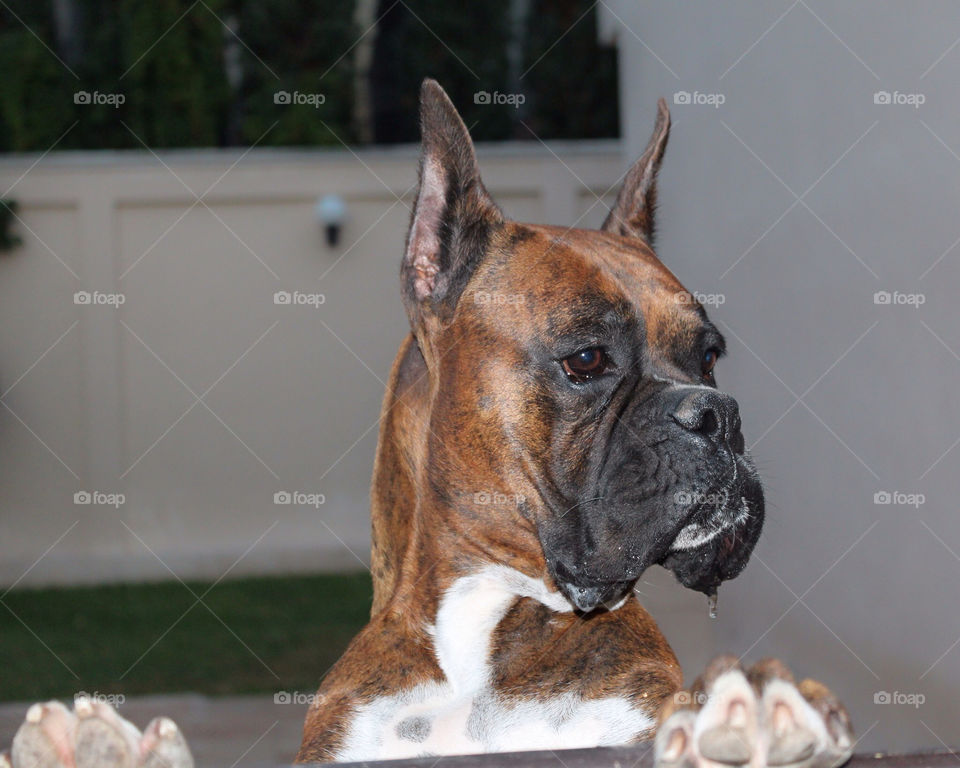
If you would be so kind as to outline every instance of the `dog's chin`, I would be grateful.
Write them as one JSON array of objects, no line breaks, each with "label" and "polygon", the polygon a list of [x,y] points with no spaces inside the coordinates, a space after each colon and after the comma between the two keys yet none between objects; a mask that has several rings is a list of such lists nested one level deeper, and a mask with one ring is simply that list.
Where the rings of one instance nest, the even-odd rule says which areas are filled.
[{"label": "dog's chin", "polygon": [[602,607],[606,610],[615,610],[621,606],[631,591],[636,580],[594,585],[582,585],[567,581],[556,581],[561,592],[575,609],[583,613],[589,613]]},{"label": "dog's chin", "polygon": [[689,588],[712,595],[722,582],[734,578],[742,572],[759,537],[762,528],[764,513],[763,497],[760,485],[756,483],[740,489],[733,499],[739,500],[701,520],[696,516],[681,529],[660,564],[674,573],[680,583]]},{"label": "dog's chin", "polygon": [[551,577],[561,593],[573,607],[574,609],[583,613],[589,613],[601,607],[608,610],[614,610],[620,606],[631,591],[637,579],[602,581],[580,577],[561,560],[549,558]]}]

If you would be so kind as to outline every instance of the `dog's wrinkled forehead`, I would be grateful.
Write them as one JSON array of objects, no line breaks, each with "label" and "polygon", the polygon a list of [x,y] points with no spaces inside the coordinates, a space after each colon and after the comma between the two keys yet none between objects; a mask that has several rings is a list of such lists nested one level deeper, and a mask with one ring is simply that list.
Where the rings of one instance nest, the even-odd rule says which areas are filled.
[{"label": "dog's wrinkled forehead", "polygon": [[508,323],[530,338],[567,338],[574,340],[581,334],[585,345],[604,324],[633,330],[654,356],[663,351],[689,348],[702,326],[705,314],[690,294],[644,241],[595,231],[510,223],[491,248],[493,254],[468,288],[472,300],[466,303],[469,310],[497,325]]}]

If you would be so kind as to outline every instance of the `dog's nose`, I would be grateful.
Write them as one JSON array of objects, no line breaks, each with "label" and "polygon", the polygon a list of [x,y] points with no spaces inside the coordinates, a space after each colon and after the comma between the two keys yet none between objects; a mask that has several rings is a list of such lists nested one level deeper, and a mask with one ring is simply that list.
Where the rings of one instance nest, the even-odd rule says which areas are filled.
[{"label": "dog's nose", "polygon": [[684,397],[672,414],[673,419],[685,429],[702,435],[718,447],[725,444],[738,455],[744,452],[744,441],[741,429],[741,421],[738,404],[733,397],[717,391],[705,389],[698,389]]}]

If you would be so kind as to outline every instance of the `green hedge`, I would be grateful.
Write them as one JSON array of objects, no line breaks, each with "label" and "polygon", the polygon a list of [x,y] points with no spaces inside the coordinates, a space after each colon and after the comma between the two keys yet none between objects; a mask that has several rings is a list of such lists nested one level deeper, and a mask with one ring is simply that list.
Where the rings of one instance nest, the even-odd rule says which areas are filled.
[{"label": "green hedge", "polygon": [[[262,145],[315,145],[357,141],[353,123],[353,55],[343,55],[362,33],[353,21],[354,3],[328,0],[72,0],[77,18],[65,40],[57,34],[52,0],[6,0],[0,16],[0,151],[44,151],[62,136],[58,148],[111,148],[166,147],[246,145],[261,139]],[[377,45],[371,77],[377,142],[416,141],[416,98],[419,81],[426,75],[437,77],[450,92],[479,140],[547,138],[587,138],[617,135],[615,53],[596,44],[596,11],[589,0],[533,0],[522,51],[524,71],[544,56],[518,83],[527,102],[522,109],[473,103],[476,91],[511,91],[507,51],[510,32],[507,0],[454,4],[446,0],[407,0],[380,3]],[[324,95],[323,105],[275,103],[275,95],[280,92]],[[229,83],[225,57],[239,59],[242,78]],[[78,93],[87,93],[121,103],[75,103]]]}]

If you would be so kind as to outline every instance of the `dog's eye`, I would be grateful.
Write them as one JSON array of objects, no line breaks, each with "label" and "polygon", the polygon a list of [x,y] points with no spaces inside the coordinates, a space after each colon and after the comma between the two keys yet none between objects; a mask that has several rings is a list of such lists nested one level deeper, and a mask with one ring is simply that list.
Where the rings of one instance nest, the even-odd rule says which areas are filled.
[{"label": "dog's eye", "polygon": [[703,356],[701,365],[702,373],[705,379],[709,380],[713,380],[713,370],[719,357],[719,350],[712,348],[706,351]]},{"label": "dog's eye", "polygon": [[601,347],[583,349],[562,360],[562,366],[569,379],[577,384],[596,378],[607,370],[609,361],[606,353]]}]

